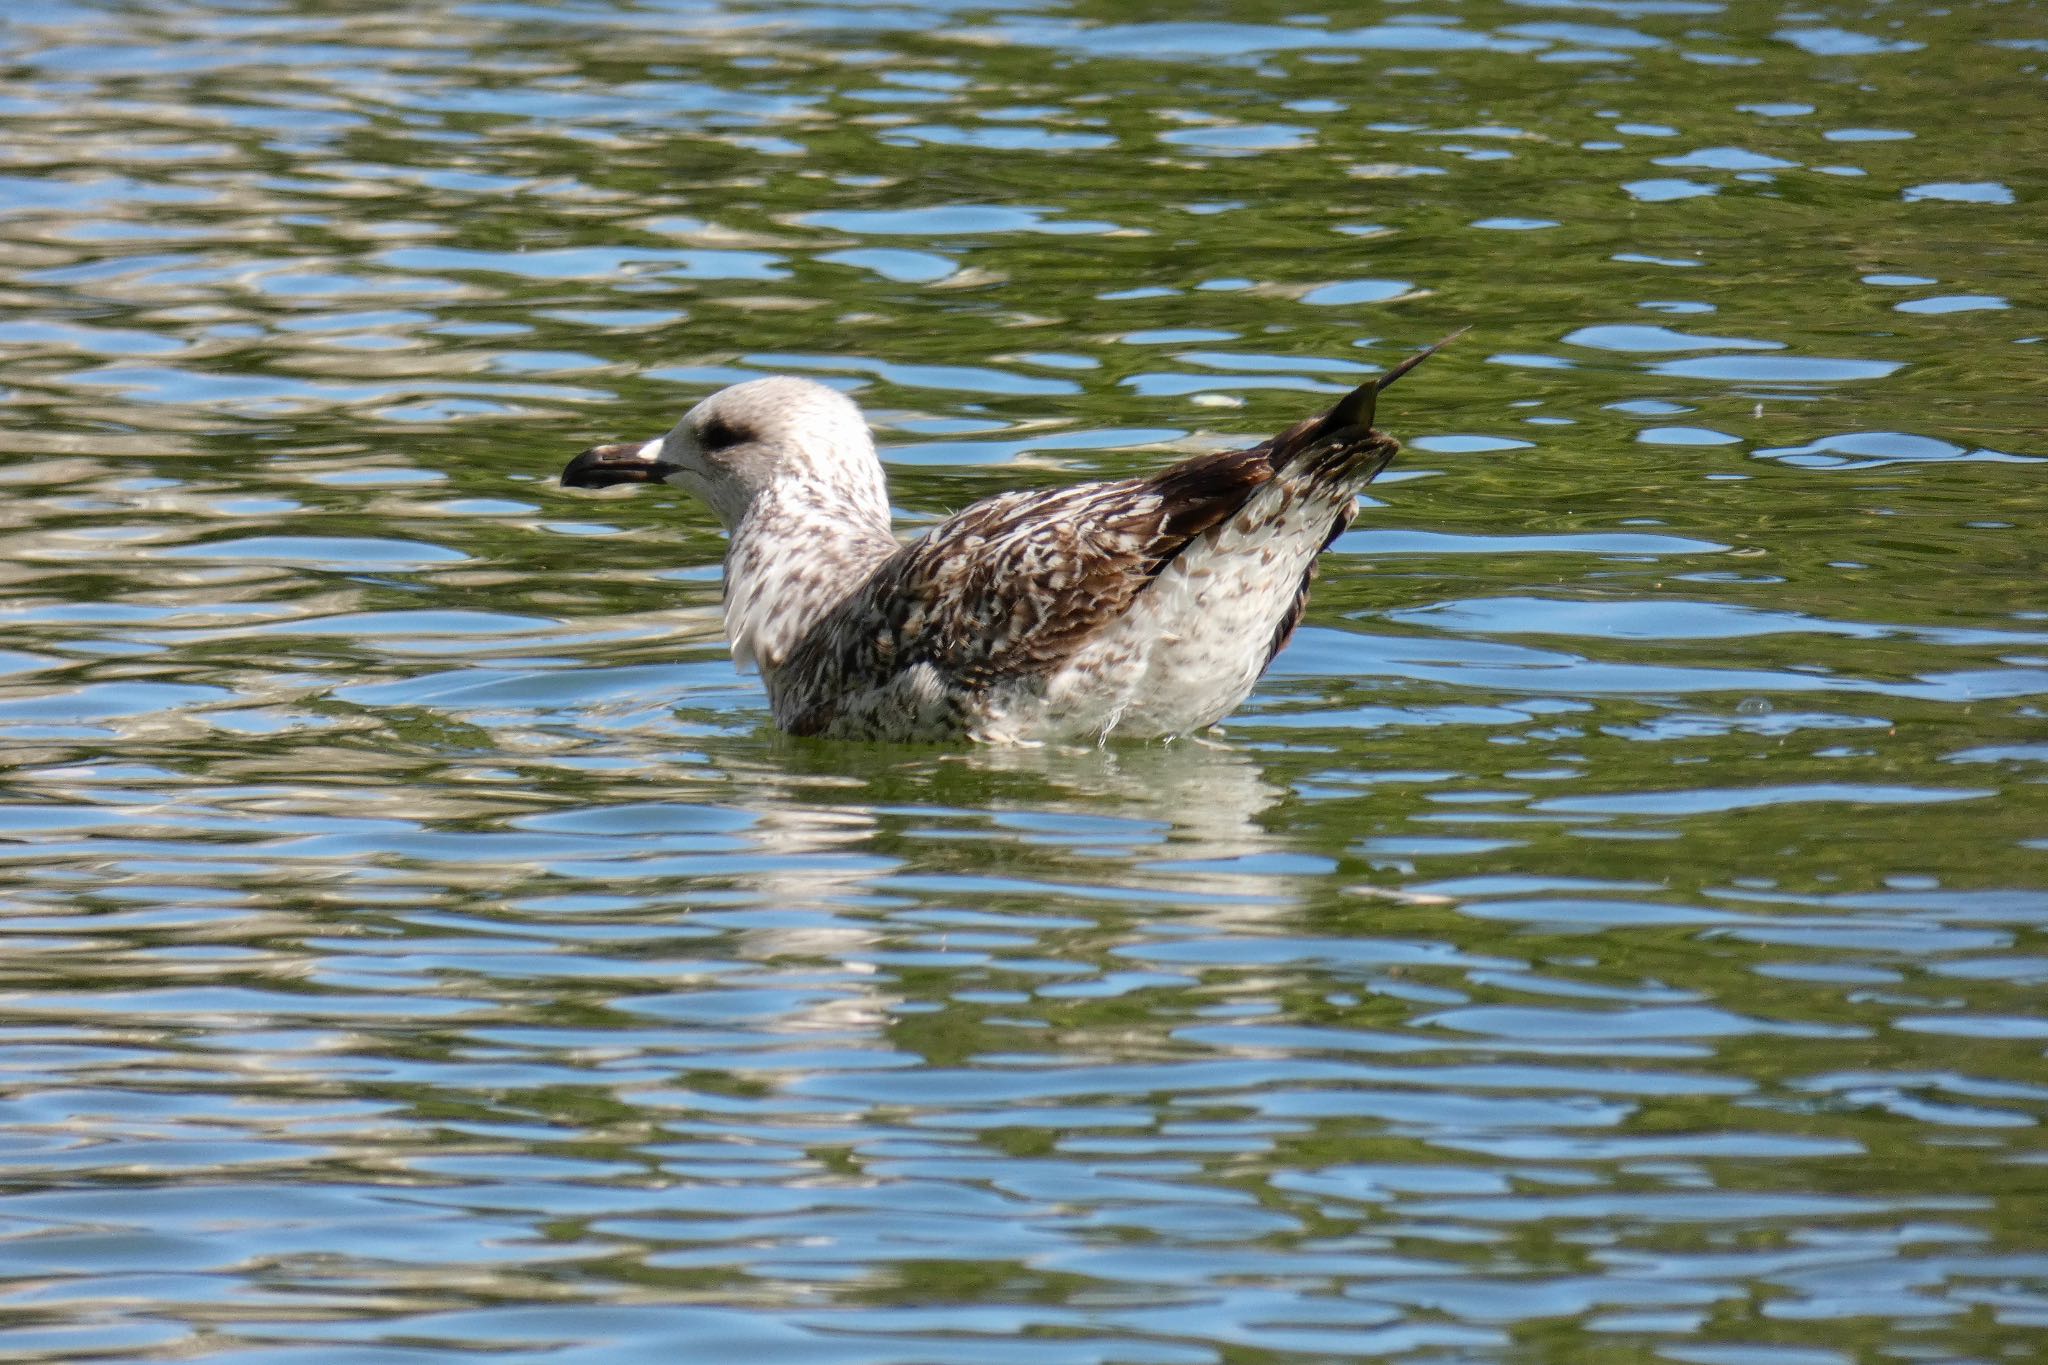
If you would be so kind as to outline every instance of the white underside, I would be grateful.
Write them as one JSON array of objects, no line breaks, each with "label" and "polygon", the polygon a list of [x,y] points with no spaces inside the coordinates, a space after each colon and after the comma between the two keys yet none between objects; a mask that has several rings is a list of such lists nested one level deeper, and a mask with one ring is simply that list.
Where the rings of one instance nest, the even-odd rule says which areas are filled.
[{"label": "white underside", "polygon": [[1187,734],[1218,723],[1244,702],[1266,666],[1274,636],[1343,504],[1328,493],[1277,482],[1263,487],[1231,521],[1196,540],[1138,597],[1124,617],[1090,642],[1043,686],[992,697],[975,737],[990,742],[1101,742],[1111,737],[1164,738]]}]

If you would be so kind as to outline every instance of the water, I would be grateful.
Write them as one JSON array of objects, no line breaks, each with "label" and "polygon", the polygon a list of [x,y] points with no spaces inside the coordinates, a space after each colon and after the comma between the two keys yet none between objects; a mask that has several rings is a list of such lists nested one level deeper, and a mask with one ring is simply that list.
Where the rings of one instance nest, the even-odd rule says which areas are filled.
[{"label": "water", "polygon": [[[48,0],[7,9],[0,94],[0,573],[0,902],[0,1354],[19,1361],[988,1363],[1536,1360],[1751,1365],[2037,1359],[2047,1318],[2048,604],[2042,577],[2047,32],[2036,4],[1392,3],[1330,13],[1234,0],[1143,23],[1109,0],[814,4]],[[1306,627],[1219,746],[971,753],[788,742],[718,642],[715,524],[675,493],[564,494],[551,477],[583,445],[651,435],[717,383],[790,371],[848,386],[874,414],[907,524],[1003,489],[1133,471],[1272,431],[1415,346],[1468,323],[1473,333],[1388,399],[1410,451],[1330,558]]]}]

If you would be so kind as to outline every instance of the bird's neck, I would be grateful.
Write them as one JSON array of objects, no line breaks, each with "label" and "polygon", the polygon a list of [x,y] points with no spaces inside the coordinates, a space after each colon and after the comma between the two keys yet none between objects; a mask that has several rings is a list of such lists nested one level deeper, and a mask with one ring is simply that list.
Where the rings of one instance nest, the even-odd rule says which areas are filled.
[{"label": "bird's neck", "polygon": [[870,577],[875,567],[899,548],[890,528],[887,503],[877,478],[875,489],[844,488],[805,479],[778,483],[759,493],[735,526],[726,558],[725,627],[735,661],[743,668],[753,666],[771,678],[809,632]]}]

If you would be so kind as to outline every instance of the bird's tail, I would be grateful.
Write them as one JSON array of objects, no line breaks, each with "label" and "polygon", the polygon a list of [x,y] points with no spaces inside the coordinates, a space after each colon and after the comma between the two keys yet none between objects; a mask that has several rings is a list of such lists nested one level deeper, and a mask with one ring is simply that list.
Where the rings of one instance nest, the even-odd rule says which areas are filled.
[{"label": "bird's tail", "polygon": [[1276,471],[1293,467],[1305,459],[1318,468],[1328,463],[1369,465],[1371,471],[1360,483],[1369,482],[1399,450],[1399,443],[1373,427],[1379,394],[1470,328],[1462,328],[1406,358],[1390,370],[1363,383],[1318,417],[1311,417],[1273,438],[1269,456]]}]

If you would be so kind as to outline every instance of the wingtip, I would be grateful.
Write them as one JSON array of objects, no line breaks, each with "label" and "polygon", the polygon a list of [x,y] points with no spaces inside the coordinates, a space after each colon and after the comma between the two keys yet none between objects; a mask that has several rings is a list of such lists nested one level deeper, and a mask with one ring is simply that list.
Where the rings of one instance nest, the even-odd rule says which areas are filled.
[{"label": "wingtip", "polygon": [[1407,357],[1385,373],[1368,380],[1338,402],[1329,412],[1324,423],[1324,429],[1332,431],[1353,426],[1370,427],[1375,417],[1377,396],[1384,390],[1440,350],[1472,329],[1462,327]]},{"label": "wingtip", "polygon": [[1409,356],[1383,375],[1378,377],[1373,386],[1375,394],[1387,388],[1442,349],[1471,330],[1469,325],[1458,329],[1436,342]]}]

